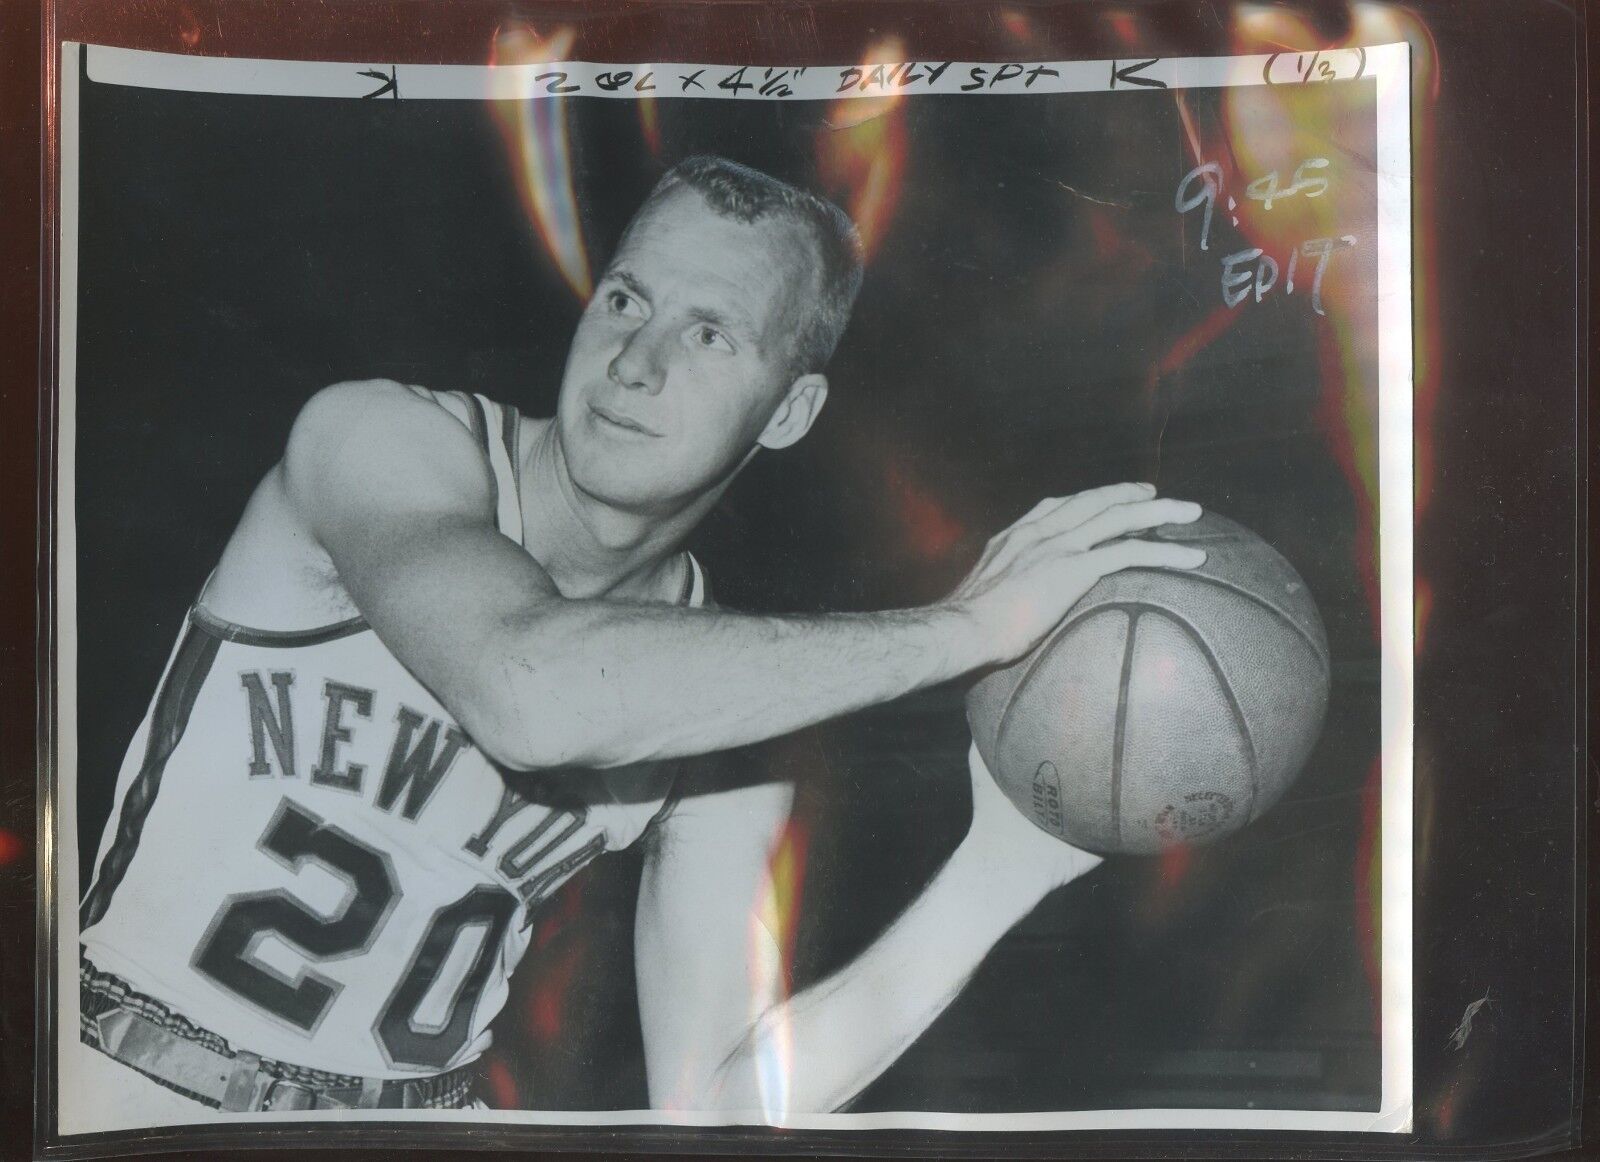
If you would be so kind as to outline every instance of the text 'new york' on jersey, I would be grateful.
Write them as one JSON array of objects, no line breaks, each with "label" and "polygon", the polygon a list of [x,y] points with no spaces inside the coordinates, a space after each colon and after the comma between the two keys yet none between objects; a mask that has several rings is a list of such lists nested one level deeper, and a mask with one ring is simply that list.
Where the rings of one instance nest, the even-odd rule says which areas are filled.
[{"label": "text 'new york' on jersey", "polygon": [[[81,905],[81,938],[86,959],[241,1049],[317,1069],[366,1077],[401,1077],[453,1068],[479,1055],[489,1044],[488,1025],[505,1001],[508,977],[529,944],[527,916],[577,870],[604,851],[627,847],[662,813],[673,783],[672,765],[644,765],[607,772],[565,773],[543,793],[501,772],[359,618],[298,631],[265,631],[217,620],[197,605],[190,612],[145,720],[129,747],[118,778],[118,813],[102,839],[93,882]],[[471,430],[493,471],[499,531],[521,544],[519,418],[514,410],[478,396],[439,392],[430,396]],[[704,575],[691,557],[683,601],[704,602]]]}]

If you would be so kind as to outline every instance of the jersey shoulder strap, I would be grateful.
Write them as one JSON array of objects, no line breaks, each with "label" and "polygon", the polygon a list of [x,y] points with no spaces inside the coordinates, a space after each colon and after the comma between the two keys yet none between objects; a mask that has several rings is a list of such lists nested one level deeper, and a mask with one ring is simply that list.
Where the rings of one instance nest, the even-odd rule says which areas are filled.
[{"label": "jersey shoulder strap", "polygon": [[491,469],[494,485],[497,526],[500,532],[521,546],[523,542],[523,525],[520,501],[520,448],[521,426],[516,408],[493,401],[480,394],[455,391],[430,391],[430,395],[436,403],[467,427],[478,444]]}]

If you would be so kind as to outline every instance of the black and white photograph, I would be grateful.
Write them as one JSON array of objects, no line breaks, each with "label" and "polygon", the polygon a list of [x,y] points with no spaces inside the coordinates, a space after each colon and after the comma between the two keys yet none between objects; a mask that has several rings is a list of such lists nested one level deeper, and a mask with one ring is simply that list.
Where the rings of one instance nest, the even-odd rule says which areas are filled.
[{"label": "black and white photograph", "polygon": [[1020,61],[915,61],[888,35],[829,65],[589,62],[558,19],[503,24],[476,65],[226,58],[63,44],[55,709],[55,1089],[61,1140],[173,1126],[276,1122],[975,1130],[1178,1128],[1407,1132],[1412,1126],[1411,857],[1413,589],[1411,57],[1398,33],[1323,52],[1115,60],[1053,59],[1035,47],[1025,7],[1006,16]]}]

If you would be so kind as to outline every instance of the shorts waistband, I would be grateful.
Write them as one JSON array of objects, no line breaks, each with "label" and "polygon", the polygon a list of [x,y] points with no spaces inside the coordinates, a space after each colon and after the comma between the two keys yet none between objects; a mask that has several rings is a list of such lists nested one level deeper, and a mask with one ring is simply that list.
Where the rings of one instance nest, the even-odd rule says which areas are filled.
[{"label": "shorts waistband", "polygon": [[459,1108],[470,1099],[475,1074],[468,1066],[428,1077],[386,1080],[334,1073],[271,1059],[235,1047],[219,1035],[197,1025],[163,1003],[133,990],[126,982],[82,959],[80,963],[80,1039],[168,1088],[213,1108],[237,1111],[336,1108]]}]

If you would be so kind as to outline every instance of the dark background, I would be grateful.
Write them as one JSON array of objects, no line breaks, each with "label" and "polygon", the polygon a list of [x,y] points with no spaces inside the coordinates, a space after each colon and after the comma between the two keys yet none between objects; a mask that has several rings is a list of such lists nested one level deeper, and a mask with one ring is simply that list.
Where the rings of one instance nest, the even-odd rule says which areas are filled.
[{"label": "dark background", "polygon": [[[1219,311],[1218,255],[1245,246],[1222,219],[1208,255],[1172,199],[1193,164],[1171,93],[1133,92],[1049,97],[910,97],[902,110],[909,141],[902,198],[873,259],[820,426],[795,453],[767,458],[739,482],[696,541],[723,604],[758,610],[898,608],[942,597],[971,563],[985,539],[1040,499],[1122,479],[1147,479],[1253,526],[1302,570],[1329,631],[1335,689],[1320,748],[1286,803],[1232,842],[1185,857],[1117,860],[1047,902],[997,950],[959,1001],[853,1108],[1003,1111],[1201,1105],[1376,1110],[1379,1054],[1361,808],[1377,751],[1378,645],[1353,549],[1356,501],[1332,451],[1315,316],[1306,290],[1237,307],[1230,329],[1179,370],[1152,371],[1179,338]],[[164,93],[84,83],[78,329],[80,860],[87,875],[121,754],[145,709],[180,623],[259,476],[278,458],[298,405],[329,381],[380,376],[476,391],[549,415],[579,303],[554,273],[520,208],[490,111],[479,102],[363,102]],[[961,688],[949,686],[759,752],[798,774],[810,840],[796,985],[843,963],[910,901],[965,831],[968,812]],[[497,1032],[493,1087],[500,1101],[547,1108],[646,1107],[629,950],[636,858],[584,875],[555,902]],[[827,104],[661,101],[662,156],[651,157],[631,102],[591,100],[571,107],[576,186],[596,267],[662,169],[689,152],[716,152],[810,185]],[[1371,182],[1346,159],[1373,156],[1370,119],[1353,140],[1325,144],[1334,183]],[[1375,246],[1371,201],[1338,227]],[[1216,93],[1185,95],[1199,125],[1218,123]],[[1349,253],[1334,274],[1360,283]]]},{"label": "dark background", "polygon": [[[1470,1],[1415,5],[1443,69],[1427,105],[1438,129],[1425,153],[1441,175],[1436,220],[1421,227],[1440,255],[1436,286],[1442,304],[1434,506],[1418,537],[1419,564],[1434,582],[1434,618],[1418,666],[1418,831],[1430,840],[1417,865],[1417,1134],[1398,1137],[1321,1138],[1228,1133],[963,1136],[757,1135],[765,1149],[1110,1155],[1315,1156],[1437,1152],[1483,1156],[1578,1148],[1577,1034],[1600,1027],[1575,1012],[1575,982],[1594,955],[1577,943],[1590,881],[1580,851],[1595,822],[1593,780],[1575,777],[1586,751],[1576,719],[1588,666],[1576,600],[1588,587],[1585,511],[1593,433],[1587,399],[1589,285],[1586,217],[1574,214],[1591,172],[1584,113],[1594,114],[1586,5]],[[52,299],[49,199],[35,193],[53,171],[53,150],[32,148],[53,41],[35,56],[35,45],[55,27],[30,0],[0,2],[5,182],[12,210],[0,219],[5,261],[0,329],[15,376],[0,377],[6,544],[25,545],[47,524],[35,462],[49,463]],[[135,8],[61,5],[59,35],[179,51],[433,61],[477,59],[504,7],[468,0],[422,6],[355,0],[334,10],[312,0],[241,0],[222,6],[161,0]],[[583,12],[581,45],[592,59],[748,59],[753,47],[812,63],[846,60],[886,28],[909,38],[909,55],[982,59],[1006,55],[993,7],[862,3],[819,17],[809,9],[736,3],[669,8],[597,2]],[[33,1111],[33,941],[25,922],[32,892],[34,746],[51,737],[29,669],[50,583],[25,552],[4,552],[3,775],[4,903],[15,942],[1,963],[6,1156],[28,1154]],[[1226,52],[1225,8],[1154,0],[1137,6],[1131,41],[1093,4],[1031,8],[1079,56]],[[1510,982],[1472,1044],[1457,1055],[1444,1047],[1465,1003],[1489,980]],[[724,1149],[757,1143],[749,1134],[703,1132],[695,1138],[640,1134],[635,1149]],[[1314,23],[1295,48],[1337,42],[1348,18],[1341,4],[1313,3],[1300,8]],[[593,1136],[525,1130],[514,1136],[475,1133],[474,1143],[598,1149]],[[371,1129],[336,1134],[347,1147],[379,1143]],[[272,1137],[280,1145],[310,1140],[287,1127]],[[193,1136],[149,1135],[147,1149]],[[38,361],[40,393],[26,370]]]}]

